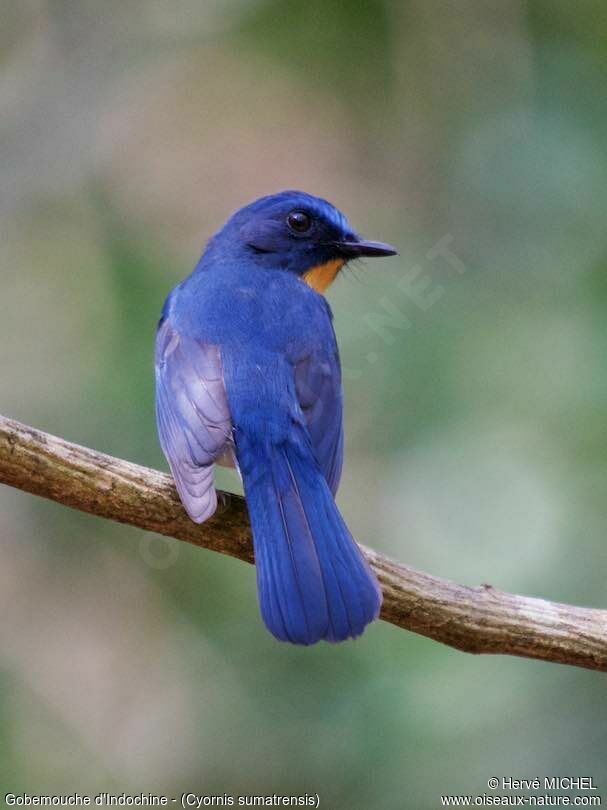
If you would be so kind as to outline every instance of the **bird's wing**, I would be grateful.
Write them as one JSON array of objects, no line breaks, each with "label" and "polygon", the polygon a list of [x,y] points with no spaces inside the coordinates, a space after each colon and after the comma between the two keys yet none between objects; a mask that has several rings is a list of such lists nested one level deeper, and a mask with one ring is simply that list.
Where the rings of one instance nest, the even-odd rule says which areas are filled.
[{"label": "bird's wing", "polygon": [[295,365],[295,386],[298,400],[306,421],[316,459],[333,495],[336,493],[341,475],[343,460],[343,431],[342,422],[343,400],[339,357],[335,345],[334,350],[327,353],[313,352]]},{"label": "bird's wing", "polygon": [[220,354],[217,347],[180,334],[171,325],[168,318],[160,324],[157,335],[155,360],[156,376],[156,413],[161,446],[170,466],[181,501],[192,520],[199,523],[211,516],[216,509],[217,499],[213,483],[213,462],[232,447],[232,424],[223,379]]}]

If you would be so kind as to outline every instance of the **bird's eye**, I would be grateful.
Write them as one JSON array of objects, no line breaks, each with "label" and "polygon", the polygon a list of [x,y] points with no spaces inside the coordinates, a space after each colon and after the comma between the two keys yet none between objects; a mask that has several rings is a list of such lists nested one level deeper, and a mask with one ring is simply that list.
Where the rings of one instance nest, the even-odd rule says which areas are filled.
[{"label": "bird's eye", "polygon": [[304,233],[310,230],[312,223],[311,217],[306,213],[302,211],[292,211],[287,217],[287,223],[292,230],[298,233]]}]

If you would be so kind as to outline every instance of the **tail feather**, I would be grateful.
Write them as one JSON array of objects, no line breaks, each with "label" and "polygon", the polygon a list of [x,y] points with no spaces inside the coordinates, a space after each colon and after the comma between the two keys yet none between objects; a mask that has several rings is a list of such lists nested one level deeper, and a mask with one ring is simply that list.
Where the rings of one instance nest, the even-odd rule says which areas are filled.
[{"label": "tail feather", "polygon": [[345,638],[358,636],[362,633],[367,624],[377,618],[381,604],[381,592],[375,576],[359,548],[352,537],[332,497],[320,499],[319,509],[313,511],[313,530],[318,540],[316,547],[325,581],[325,588],[330,600],[330,614],[332,621],[325,638],[332,641],[339,641]]},{"label": "tail feather", "polygon": [[[247,447],[248,463],[240,462],[253,530],[260,608],[265,625],[278,639],[299,644],[312,644],[321,639],[339,641],[360,635],[368,623],[377,618],[381,604],[381,593],[376,578],[343,521],[325,479],[308,449],[286,443],[269,448]],[[241,441],[238,456],[243,454]]]}]

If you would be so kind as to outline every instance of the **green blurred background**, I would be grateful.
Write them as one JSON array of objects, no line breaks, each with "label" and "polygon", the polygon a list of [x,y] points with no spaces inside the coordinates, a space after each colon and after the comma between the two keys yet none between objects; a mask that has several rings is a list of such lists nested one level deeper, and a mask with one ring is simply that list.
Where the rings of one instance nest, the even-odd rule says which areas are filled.
[{"label": "green blurred background", "polygon": [[[97,449],[166,469],[156,440],[151,359],[155,325],[165,294],[192,268],[205,241],[235,208],[262,194],[293,186],[333,200],[365,235],[397,244],[400,258],[348,269],[329,292],[342,352],[346,394],[346,465],[338,500],[356,537],[402,561],[447,578],[591,606],[607,606],[607,370],[607,229],[607,5],[601,1],[365,0],[126,0],[2,0],[0,37],[0,412]],[[105,522],[3,487],[0,493],[0,785],[3,791],[318,792],[324,808],[435,808],[441,793],[483,793],[489,776],[591,775],[606,790],[607,707],[604,675],[561,666],[507,658],[471,657],[379,622],[354,643],[299,650],[273,641],[258,618],[253,570],[242,563]],[[237,490],[234,475],[221,470],[220,485]]]}]

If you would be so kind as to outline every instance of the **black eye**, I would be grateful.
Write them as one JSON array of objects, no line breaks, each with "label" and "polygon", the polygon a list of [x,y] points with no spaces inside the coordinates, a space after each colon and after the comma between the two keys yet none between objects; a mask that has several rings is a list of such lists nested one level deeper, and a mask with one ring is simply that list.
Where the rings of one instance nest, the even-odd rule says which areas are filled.
[{"label": "black eye", "polygon": [[311,217],[306,213],[302,211],[292,211],[287,217],[287,223],[292,230],[298,233],[304,233],[310,230],[312,223]]}]

